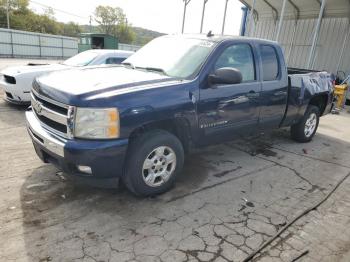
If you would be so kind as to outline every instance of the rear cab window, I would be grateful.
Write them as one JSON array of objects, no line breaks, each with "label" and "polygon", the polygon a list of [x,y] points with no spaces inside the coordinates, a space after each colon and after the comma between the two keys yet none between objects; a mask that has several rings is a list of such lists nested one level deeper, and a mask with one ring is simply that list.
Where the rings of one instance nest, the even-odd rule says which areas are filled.
[{"label": "rear cab window", "polygon": [[260,47],[260,51],[262,63],[263,79],[263,81],[271,81],[278,80],[280,77],[281,72],[280,71],[280,64],[276,50],[273,46],[269,45],[261,45]]}]

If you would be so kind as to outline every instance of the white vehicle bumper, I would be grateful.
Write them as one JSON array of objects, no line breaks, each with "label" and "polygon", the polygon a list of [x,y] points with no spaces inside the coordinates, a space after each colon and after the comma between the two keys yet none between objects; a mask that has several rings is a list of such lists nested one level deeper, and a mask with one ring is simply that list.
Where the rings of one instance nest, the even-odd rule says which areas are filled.
[{"label": "white vehicle bumper", "polygon": [[11,103],[20,104],[29,104],[30,102],[30,87],[23,87],[20,82],[16,82],[16,84],[12,84],[5,82],[4,78],[2,76],[0,79],[0,88],[4,90],[4,99],[9,102]]}]

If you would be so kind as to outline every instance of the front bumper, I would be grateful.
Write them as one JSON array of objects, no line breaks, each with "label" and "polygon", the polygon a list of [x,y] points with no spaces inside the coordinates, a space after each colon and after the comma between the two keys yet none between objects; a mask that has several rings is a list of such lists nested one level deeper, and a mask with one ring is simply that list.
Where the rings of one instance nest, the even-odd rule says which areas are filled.
[{"label": "front bumper", "polygon": [[11,103],[16,104],[22,104],[26,105],[30,104],[30,86],[29,84],[29,88],[21,88],[19,84],[18,83],[14,84],[10,84],[1,79],[0,80],[0,88],[3,89],[4,93],[4,100]]},{"label": "front bumper", "polygon": [[[99,186],[108,186],[117,185],[116,181],[122,176],[124,163],[128,144],[128,139],[122,139],[105,141],[77,139],[67,140],[56,135],[44,129],[32,111],[28,110],[26,113],[27,128],[37,154],[45,163],[49,162],[55,165],[73,178],[80,181]],[[78,166],[87,166],[91,168],[91,174],[83,173],[78,170]]]}]

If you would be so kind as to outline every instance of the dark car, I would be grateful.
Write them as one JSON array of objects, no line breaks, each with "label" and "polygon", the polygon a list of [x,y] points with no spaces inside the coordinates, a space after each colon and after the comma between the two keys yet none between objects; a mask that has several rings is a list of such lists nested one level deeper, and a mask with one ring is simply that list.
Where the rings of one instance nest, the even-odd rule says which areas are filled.
[{"label": "dark car", "polygon": [[133,193],[140,195],[151,195],[165,192],[173,185],[177,175],[181,172],[185,155],[191,148],[201,146],[268,129],[291,126],[292,138],[300,142],[310,142],[316,131],[320,117],[331,110],[333,93],[331,75],[325,72],[312,72],[294,69],[288,74],[281,47],[275,42],[250,38],[196,35],[182,36],[163,36],[152,41],[129,58],[121,65],[112,67],[77,69],[53,73],[39,78],[32,84],[32,108],[26,112],[29,133],[37,153],[44,162],[51,162],[72,176],[97,184],[115,185],[120,178]]}]

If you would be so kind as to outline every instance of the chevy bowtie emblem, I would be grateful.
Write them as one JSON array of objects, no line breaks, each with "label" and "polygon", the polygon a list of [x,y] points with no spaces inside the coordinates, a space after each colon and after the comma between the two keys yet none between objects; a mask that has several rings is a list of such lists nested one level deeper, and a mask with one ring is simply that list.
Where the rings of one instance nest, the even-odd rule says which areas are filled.
[{"label": "chevy bowtie emblem", "polygon": [[42,109],[42,103],[41,103],[37,101],[32,105],[34,109],[38,115],[41,115]]}]

